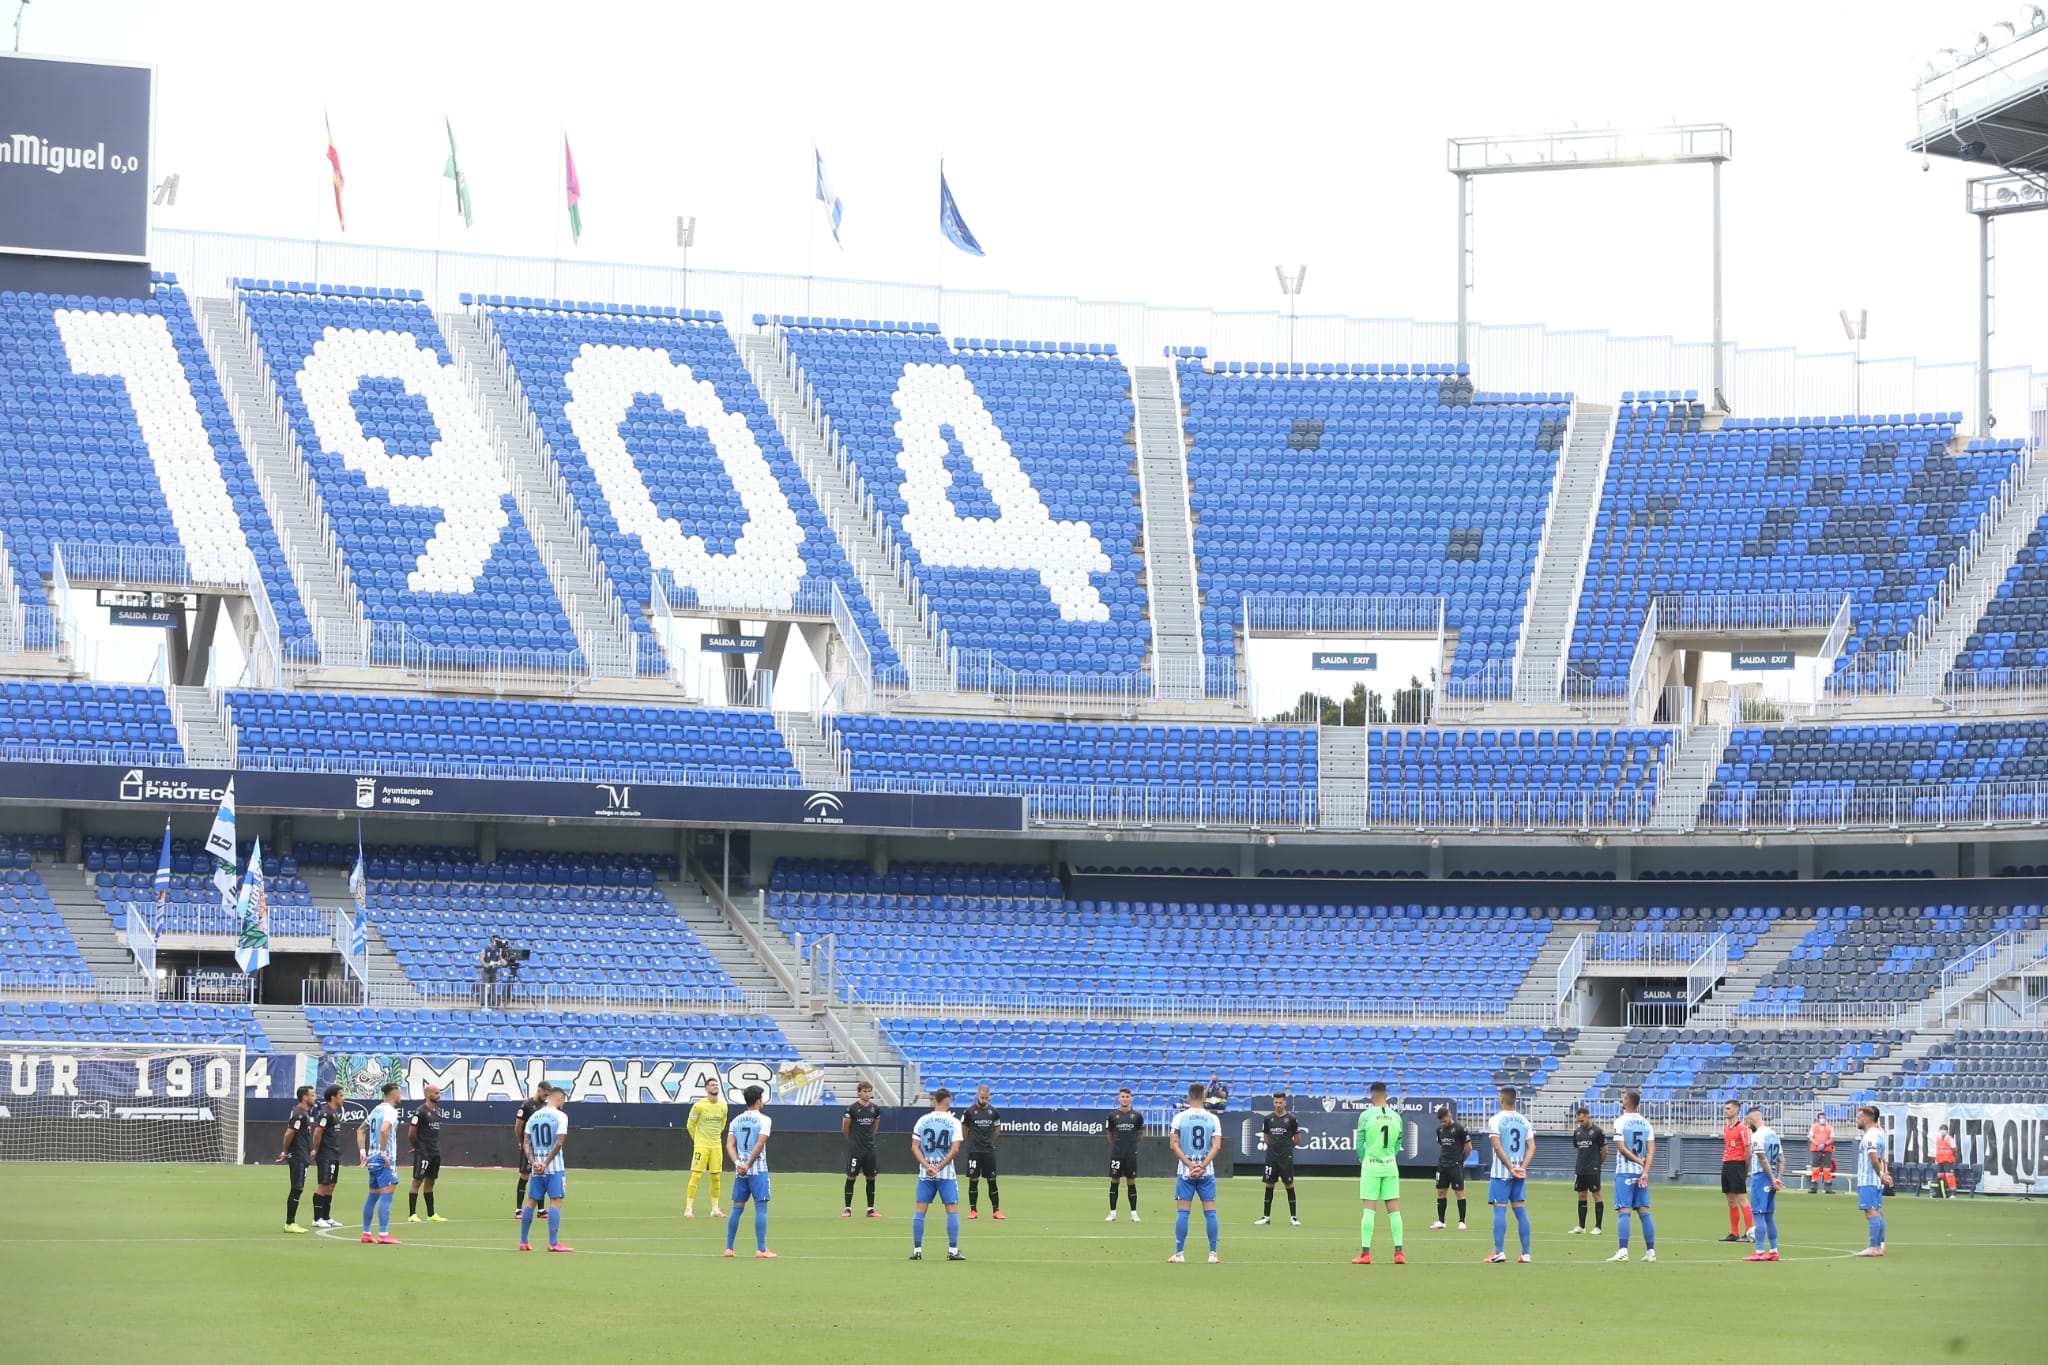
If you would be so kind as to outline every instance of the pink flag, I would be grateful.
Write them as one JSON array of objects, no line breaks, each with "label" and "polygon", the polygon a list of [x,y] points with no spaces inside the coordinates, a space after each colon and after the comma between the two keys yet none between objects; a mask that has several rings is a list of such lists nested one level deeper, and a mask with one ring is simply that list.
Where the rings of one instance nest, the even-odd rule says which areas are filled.
[{"label": "pink flag", "polygon": [[569,219],[572,230],[572,241],[580,243],[580,201],[581,195],[580,184],[572,151],[565,136],[564,141],[566,188],[566,195]]}]

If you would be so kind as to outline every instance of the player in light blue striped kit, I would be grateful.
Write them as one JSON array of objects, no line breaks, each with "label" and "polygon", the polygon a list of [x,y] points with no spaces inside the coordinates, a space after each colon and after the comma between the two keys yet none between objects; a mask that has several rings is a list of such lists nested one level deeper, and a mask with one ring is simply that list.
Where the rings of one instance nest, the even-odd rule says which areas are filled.
[{"label": "player in light blue striped kit", "polygon": [[1880,1112],[1875,1104],[1865,1104],[1857,1111],[1856,1120],[1859,1131],[1857,1146],[1856,1182],[1859,1210],[1863,1212],[1868,1222],[1869,1245],[1853,1254],[1859,1257],[1880,1257],[1886,1253],[1886,1220],[1883,1208],[1883,1195],[1892,1182],[1888,1159],[1888,1137],[1881,1123]]},{"label": "player in light blue striped kit", "polygon": [[918,1121],[911,1134],[913,1153],[919,1167],[912,1224],[913,1246],[910,1260],[923,1260],[923,1241],[927,1211],[933,1201],[941,1202],[945,1210],[949,1261],[964,1261],[959,1249],[958,1190],[954,1164],[963,1136],[962,1124],[950,1111],[951,1091],[942,1087],[933,1093],[933,1110]]},{"label": "player in light blue striped kit", "polygon": [[[388,1234],[393,1196],[397,1186],[397,1131],[401,1121],[397,1107],[403,1088],[395,1082],[382,1087],[382,1099],[366,1118],[358,1133],[359,1154],[366,1169],[369,1189],[362,1212],[362,1242],[395,1245],[401,1242]],[[371,1232],[373,1214],[378,1225],[376,1234]]]},{"label": "player in light blue striped kit", "polygon": [[1506,1225],[1510,1207],[1517,1223],[1521,1251],[1518,1260],[1522,1264],[1531,1262],[1531,1227],[1524,1200],[1528,1165],[1535,1151],[1535,1135],[1529,1120],[1514,1109],[1519,1095],[1514,1087],[1502,1087],[1499,1093],[1500,1110],[1490,1119],[1490,1143],[1493,1155],[1488,1199],[1493,1211],[1494,1252],[1484,1263],[1504,1263]]},{"label": "player in light blue striped kit", "polygon": [[1219,1222],[1216,1210],[1216,1179],[1212,1168],[1222,1149],[1222,1127],[1219,1119],[1208,1109],[1206,1087],[1199,1083],[1189,1085],[1188,1107],[1175,1117],[1171,1125],[1170,1148],[1178,1163],[1175,1199],[1177,1211],[1175,1226],[1176,1248],[1168,1263],[1183,1263],[1192,1203],[1198,1198],[1203,1205],[1209,1248],[1208,1262],[1219,1263]]},{"label": "player in light blue striped kit", "polygon": [[1749,1163],[1749,1202],[1755,1221],[1754,1236],[1755,1250],[1742,1259],[1753,1262],[1776,1261],[1780,1258],[1776,1218],[1776,1194],[1783,1190],[1783,1146],[1781,1137],[1766,1123],[1761,1107],[1752,1105],[1747,1112],[1747,1122],[1752,1132]]},{"label": "player in light blue striped kit", "polygon": [[521,1213],[520,1251],[531,1251],[529,1239],[532,1222],[544,1199],[547,1203],[548,1251],[567,1253],[575,1249],[559,1242],[562,1205],[566,1195],[565,1145],[569,1122],[563,1109],[568,1091],[558,1086],[551,1087],[543,1084],[545,1106],[528,1118],[521,1142],[531,1172],[525,1201]]},{"label": "player in light blue striped kit", "polygon": [[1657,1145],[1653,1127],[1639,1111],[1641,1100],[1639,1092],[1629,1090],[1623,1097],[1623,1114],[1616,1124],[1614,1135],[1616,1158],[1616,1211],[1618,1219],[1618,1251],[1608,1260],[1619,1262],[1629,1261],[1630,1219],[1632,1212],[1640,1216],[1643,1228],[1646,1264],[1656,1262],[1654,1223],[1651,1216],[1650,1179]]},{"label": "player in light blue striped kit", "polygon": [[745,1110],[728,1124],[725,1135],[726,1152],[733,1164],[735,1177],[732,1189],[724,1257],[735,1257],[734,1242],[748,1200],[753,1200],[757,1259],[774,1259],[778,1255],[767,1248],[768,1206],[771,1196],[766,1146],[772,1131],[772,1121],[762,1110],[765,1088],[752,1084],[743,1091]]}]

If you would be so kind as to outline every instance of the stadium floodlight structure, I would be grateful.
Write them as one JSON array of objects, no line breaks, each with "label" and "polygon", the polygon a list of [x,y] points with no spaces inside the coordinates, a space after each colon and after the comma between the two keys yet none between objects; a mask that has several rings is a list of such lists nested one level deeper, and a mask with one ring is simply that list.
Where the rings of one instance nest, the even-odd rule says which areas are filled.
[{"label": "stadium floodlight structure", "polygon": [[1969,212],[1977,218],[1979,229],[1979,339],[1978,370],[1980,434],[1989,437],[1997,424],[1991,401],[1991,342],[1995,329],[1993,220],[2002,216],[2048,209],[2048,182],[2039,173],[2019,172],[2011,174],[1971,179],[1966,184],[1966,204]]},{"label": "stadium floodlight structure", "polygon": [[687,309],[688,271],[688,253],[693,244],[696,228],[696,219],[694,215],[688,216],[678,215],[676,219],[676,233],[677,243],[682,253],[682,307]]},{"label": "stadium floodlight structure", "polygon": [[1675,125],[1637,130],[1577,130],[1531,134],[1453,138],[1448,140],[1448,168],[1458,181],[1457,361],[1469,364],[1469,299],[1471,284],[1473,206],[1472,181],[1475,176],[1553,171],[1632,168],[1659,165],[1708,164],[1712,173],[1711,241],[1712,313],[1712,388],[1715,408],[1729,410],[1725,396],[1722,297],[1721,166],[1733,157],[1732,130],[1723,123]]},{"label": "stadium floodlight structure", "polygon": [[1868,310],[1863,308],[1853,320],[1848,311],[1844,309],[1837,311],[1846,336],[1854,345],[1854,410],[1859,416],[1862,412],[1860,393],[1862,344],[1867,338]]},{"label": "stadium floodlight structure", "polygon": [[1298,299],[1304,286],[1307,267],[1303,264],[1298,267],[1294,275],[1290,277],[1283,266],[1276,265],[1275,269],[1281,291],[1289,300],[1289,353],[1288,357],[1290,368],[1294,362],[1295,350],[1295,339]]}]

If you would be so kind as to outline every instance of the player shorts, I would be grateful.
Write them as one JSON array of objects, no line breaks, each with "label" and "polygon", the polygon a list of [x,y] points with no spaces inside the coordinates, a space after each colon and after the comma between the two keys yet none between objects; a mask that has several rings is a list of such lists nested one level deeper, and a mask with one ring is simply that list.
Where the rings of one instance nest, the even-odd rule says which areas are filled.
[{"label": "player shorts", "polygon": [[304,1188],[309,1163],[307,1159],[299,1157],[291,1157],[287,1162],[290,1179],[290,1188],[295,1194]]},{"label": "player shorts", "polygon": [[1488,1204],[1511,1204],[1525,1201],[1526,1178],[1491,1178],[1489,1182]]},{"label": "player shorts", "polygon": [[1291,1158],[1284,1161],[1268,1161],[1263,1168],[1263,1181],[1268,1184],[1278,1183],[1293,1185],[1295,1177],[1294,1163]]},{"label": "player shorts", "polygon": [[1810,1154],[1810,1167],[1814,1172],[1823,1171],[1832,1172],[1836,1170],[1835,1156],[1831,1150],[1827,1151],[1812,1150]]},{"label": "player shorts", "polygon": [[1747,1162],[1723,1160],[1721,1168],[1721,1192],[1725,1195],[1737,1195],[1746,1194],[1748,1187]]},{"label": "player shorts", "polygon": [[1651,1193],[1647,1175],[1629,1174],[1617,1174],[1613,1204],[1616,1210],[1649,1210],[1651,1206]]},{"label": "player shorts", "polygon": [[998,1175],[996,1158],[993,1151],[979,1153],[970,1153],[965,1160],[968,1179],[995,1179]]},{"label": "player shorts", "polygon": [[1883,1206],[1883,1188],[1875,1185],[1860,1185],[1857,1187],[1858,1209],[1864,1211],[1881,1211]]},{"label": "player shorts", "polygon": [[1184,1176],[1177,1176],[1174,1198],[1177,1201],[1212,1203],[1216,1201],[1216,1177],[1212,1174],[1205,1174],[1198,1179],[1190,1179]]},{"label": "player shorts", "polygon": [[1438,1190],[1454,1189],[1462,1194],[1465,1188],[1466,1168],[1461,1164],[1439,1165],[1436,1174],[1435,1183]]},{"label": "player shorts", "polygon": [[528,1199],[536,1202],[565,1198],[565,1175],[561,1171],[549,1174],[534,1174],[529,1177],[528,1186]]},{"label": "player shorts", "polygon": [[1375,1201],[1395,1200],[1399,1198],[1399,1172],[1365,1172],[1360,1175],[1359,1196],[1362,1200]]},{"label": "player shorts", "polygon": [[395,1187],[398,1182],[398,1176],[391,1163],[381,1156],[373,1156],[368,1159],[366,1167],[369,1187],[373,1191]]},{"label": "player shorts", "polygon": [[741,1175],[735,1175],[731,1192],[731,1204],[735,1208],[745,1203],[751,1198],[763,1203],[771,1202],[770,1173],[764,1172]]},{"label": "player shorts", "polygon": [[851,1148],[847,1154],[847,1178],[852,1179],[859,1175],[870,1179],[876,1178],[878,1171],[878,1157],[875,1148]]},{"label": "player shorts", "polygon": [[957,1179],[951,1178],[935,1180],[922,1176],[917,1182],[913,1203],[927,1206],[934,1203],[950,1206],[959,1204]]},{"label": "player shorts", "polygon": [[694,1173],[719,1173],[722,1169],[722,1150],[716,1144],[699,1142],[694,1146],[690,1169]]},{"label": "player shorts", "polygon": [[1775,1211],[1776,1191],[1767,1175],[1757,1174],[1750,1178],[1748,1190],[1749,1205],[1753,1213],[1759,1215],[1769,1215]]},{"label": "player shorts", "polygon": [[1580,1169],[1575,1172],[1574,1189],[1577,1193],[1601,1194],[1602,1190],[1602,1171],[1598,1168],[1589,1171]]},{"label": "player shorts", "polygon": [[412,1165],[412,1176],[415,1181],[428,1181],[437,1179],[441,1171],[441,1158],[437,1155],[426,1155],[415,1153]]},{"label": "player shorts", "polygon": [[1125,1179],[1135,1179],[1138,1172],[1138,1160],[1135,1152],[1112,1152],[1109,1161],[1109,1176],[1110,1180]]},{"label": "player shorts", "polygon": [[331,1186],[338,1183],[340,1168],[340,1157],[338,1152],[323,1152],[316,1156],[316,1175],[318,1185]]}]

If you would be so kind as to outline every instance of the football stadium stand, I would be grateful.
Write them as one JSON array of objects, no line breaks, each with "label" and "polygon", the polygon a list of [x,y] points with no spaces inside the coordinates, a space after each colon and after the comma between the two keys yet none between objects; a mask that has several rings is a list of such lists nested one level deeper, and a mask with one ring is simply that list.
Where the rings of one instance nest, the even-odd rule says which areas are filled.
[{"label": "football stadium stand", "polygon": [[28,751],[75,751],[105,762],[182,763],[184,755],[164,692],[159,688],[113,684],[53,683],[8,679],[0,685],[0,742]]},{"label": "football stadium stand", "polygon": [[2033,529],[1969,638],[1956,662],[1957,669],[1988,670],[1979,683],[1993,687],[2009,685],[2020,671],[2048,666],[2048,517]]},{"label": "football stadium stand", "polygon": [[[171,883],[159,908],[153,879],[161,850],[159,839],[91,837],[84,840],[85,868],[115,929],[125,928],[128,904],[144,905],[152,928],[159,934],[235,935],[242,925],[238,913],[222,905],[202,843],[174,839]],[[313,905],[306,882],[299,876],[295,860],[267,854],[263,861],[272,936],[327,938],[333,929],[325,912]]]},{"label": "football stadium stand", "polygon": [[1904,1059],[1897,1071],[1880,1078],[1869,1094],[1879,1102],[1901,1104],[1932,1100],[1982,1104],[2048,1104],[2048,1029],[1959,1029],[1949,1038],[1934,1045],[1923,1057]]},{"label": "football stadium stand", "polygon": [[1769,1013],[1788,1005],[1853,1004],[1879,999],[1911,1003],[1927,998],[1941,983],[1943,967],[2004,931],[2037,928],[2042,920],[2040,904],[1970,905],[1924,901],[1917,898],[1881,904],[1850,903],[1824,907],[1815,913],[1813,927],[1785,960],[1763,979],[1744,1012]]},{"label": "football stadium stand", "polygon": [[116,1003],[8,1000],[0,1003],[0,1036],[21,1042],[186,1043],[215,1043],[244,1046],[253,1052],[271,1052],[270,1040],[249,1007],[168,1002]]},{"label": "football stadium stand", "polygon": [[1631,1029],[1595,1083],[1594,1098],[1616,1100],[1626,1090],[1638,1090],[1647,1102],[1695,1099],[1718,1103],[1729,1099],[1746,1100],[1762,1095],[1795,1096],[1830,1090],[1843,1078],[1890,1054],[1906,1037],[1898,1030],[1789,1029],[1775,1028],[1765,1031],[1712,1028],[1670,1029]]},{"label": "football stadium stand", "polygon": [[1120,786],[1315,789],[1318,755],[1315,731],[1299,727],[1132,724],[1072,724],[1043,722],[918,719],[852,715],[832,719],[855,789],[884,790],[902,787],[931,791],[1013,792],[1055,787]]},{"label": "football stadium stand", "polygon": [[629,1058],[795,1059],[794,1051],[772,1019],[751,1015],[665,1015],[652,1013],[307,1008],[307,1020],[323,1048],[336,1053],[407,1052],[430,1057],[508,1055],[548,1059]]},{"label": "football stadium stand", "polygon": [[0,973],[21,982],[33,979],[91,979],[92,973],[36,872],[10,866],[0,873]]}]

